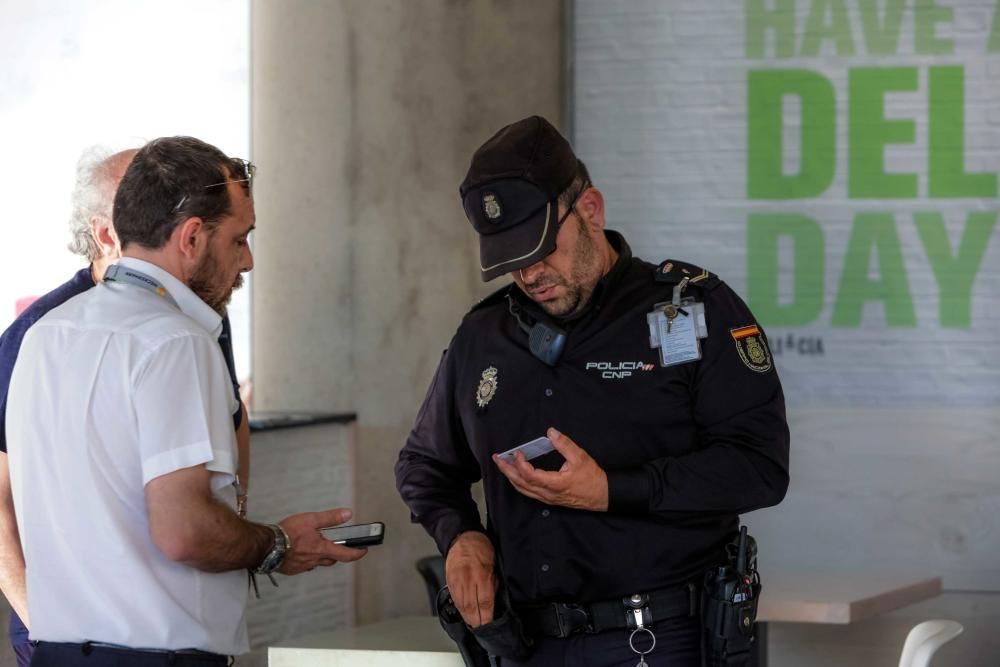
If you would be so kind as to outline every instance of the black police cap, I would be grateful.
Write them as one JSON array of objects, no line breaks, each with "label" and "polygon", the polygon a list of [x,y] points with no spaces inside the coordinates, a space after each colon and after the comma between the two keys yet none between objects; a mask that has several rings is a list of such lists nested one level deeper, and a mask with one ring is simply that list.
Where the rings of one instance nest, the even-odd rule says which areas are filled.
[{"label": "black police cap", "polygon": [[506,126],[487,141],[474,153],[468,172],[460,187],[460,194],[466,215],[479,235],[482,280],[488,281],[507,273],[530,266],[553,252],[556,245],[558,213],[558,196],[571,185],[576,174],[578,161],[567,140],[545,119],[539,116],[532,116]]}]

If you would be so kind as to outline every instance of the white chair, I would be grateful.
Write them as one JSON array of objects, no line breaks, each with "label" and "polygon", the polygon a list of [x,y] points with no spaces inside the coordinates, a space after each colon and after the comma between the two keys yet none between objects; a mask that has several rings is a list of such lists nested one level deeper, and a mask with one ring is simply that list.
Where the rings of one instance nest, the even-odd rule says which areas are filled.
[{"label": "white chair", "polygon": [[912,628],[906,638],[898,667],[928,667],[934,654],[943,645],[958,636],[964,629],[960,623],[950,620],[930,620],[921,623]]}]

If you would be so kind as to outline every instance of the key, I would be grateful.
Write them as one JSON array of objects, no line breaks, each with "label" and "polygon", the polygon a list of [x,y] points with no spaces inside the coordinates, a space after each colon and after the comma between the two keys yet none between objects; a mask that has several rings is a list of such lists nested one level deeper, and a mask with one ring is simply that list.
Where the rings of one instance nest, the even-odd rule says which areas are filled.
[{"label": "key", "polygon": [[672,327],[672,323],[678,314],[688,316],[688,312],[672,304],[670,304],[664,307],[664,311],[667,318],[667,333],[670,334]]},{"label": "key", "polygon": [[667,334],[671,333],[672,325],[673,320],[676,318],[679,311],[678,307],[672,304],[670,304],[664,307],[664,312],[667,318]]}]

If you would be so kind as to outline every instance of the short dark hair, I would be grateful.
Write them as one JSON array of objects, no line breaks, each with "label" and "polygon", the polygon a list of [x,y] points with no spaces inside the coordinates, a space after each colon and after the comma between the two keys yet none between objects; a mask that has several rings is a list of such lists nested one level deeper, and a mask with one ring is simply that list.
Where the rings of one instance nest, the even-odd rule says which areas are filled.
[{"label": "short dark hair", "polygon": [[199,216],[210,230],[215,228],[223,218],[231,212],[232,206],[226,185],[230,181],[238,181],[248,195],[254,166],[248,162],[227,156],[217,148],[193,137],[178,136],[155,139],[138,151],[124,175],[115,196],[113,210],[113,224],[123,249],[133,242],[149,249],[162,248],[180,223],[190,217]]},{"label": "short dark hair", "polygon": [[587,168],[584,162],[578,158],[574,177],[570,185],[561,192],[558,198],[558,202],[565,207],[570,207],[579,196],[585,186],[589,186],[593,185]]}]

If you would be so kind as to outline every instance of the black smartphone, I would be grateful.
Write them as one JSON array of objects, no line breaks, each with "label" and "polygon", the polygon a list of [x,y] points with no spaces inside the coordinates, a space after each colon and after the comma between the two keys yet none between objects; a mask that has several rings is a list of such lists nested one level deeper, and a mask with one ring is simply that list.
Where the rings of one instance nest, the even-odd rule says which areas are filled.
[{"label": "black smartphone", "polygon": [[378,545],[382,543],[384,538],[384,525],[381,521],[372,523],[322,528],[320,532],[327,539],[335,543],[351,547],[360,547]]}]

